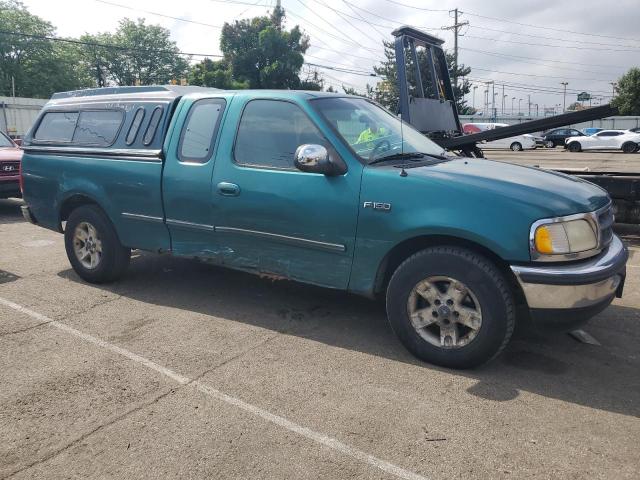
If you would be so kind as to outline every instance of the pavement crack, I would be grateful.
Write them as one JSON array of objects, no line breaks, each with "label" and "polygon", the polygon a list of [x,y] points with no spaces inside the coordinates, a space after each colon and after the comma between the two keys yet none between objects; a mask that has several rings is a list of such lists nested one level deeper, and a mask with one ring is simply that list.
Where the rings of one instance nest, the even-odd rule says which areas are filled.
[{"label": "pavement crack", "polygon": [[119,422],[127,417],[148,407],[158,402],[176,390],[176,388],[169,388],[167,391],[155,397],[151,400],[135,407],[117,416],[110,419],[105,423],[101,424],[71,441],[64,446],[35,461],[16,470],[3,478],[8,479],[41,464],[45,463],[77,445],[84,440],[107,427]]},{"label": "pavement crack", "polygon": [[7,332],[0,333],[0,338],[3,337],[28,331],[39,327],[51,323],[50,321],[46,321],[25,328],[11,331]]}]

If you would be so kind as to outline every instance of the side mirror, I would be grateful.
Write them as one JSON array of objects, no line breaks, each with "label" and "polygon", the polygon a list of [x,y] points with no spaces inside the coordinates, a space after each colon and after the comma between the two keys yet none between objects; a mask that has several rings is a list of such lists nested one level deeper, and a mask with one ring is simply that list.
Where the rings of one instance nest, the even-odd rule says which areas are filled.
[{"label": "side mirror", "polygon": [[339,163],[334,161],[325,147],[321,145],[313,144],[303,144],[296,149],[294,160],[294,164],[298,170],[309,173],[316,173],[330,176],[335,175],[340,175],[346,173],[346,166],[340,159]]}]

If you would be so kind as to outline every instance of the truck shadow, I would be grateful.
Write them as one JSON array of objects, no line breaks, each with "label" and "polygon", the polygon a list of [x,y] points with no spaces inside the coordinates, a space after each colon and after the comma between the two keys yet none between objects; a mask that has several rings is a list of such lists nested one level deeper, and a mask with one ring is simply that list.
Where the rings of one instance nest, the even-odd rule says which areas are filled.
[{"label": "truck shadow", "polygon": [[24,220],[21,213],[20,209],[20,205],[22,205],[22,200],[18,199],[0,199],[0,224],[5,224],[23,222]]},{"label": "truck shadow", "polygon": [[[97,287],[137,301],[204,314],[305,338],[331,346],[365,353],[408,364],[478,380],[466,393],[487,400],[501,402],[514,399],[523,391],[584,406],[632,416],[640,417],[640,357],[637,353],[637,343],[640,339],[640,310],[614,305],[591,321],[587,329],[602,342],[602,346],[581,344],[565,334],[538,334],[523,331],[517,334],[503,354],[491,363],[475,370],[457,371],[443,369],[421,362],[410,355],[397,340],[388,325],[382,304],[345,293],[286,281],[273,282],[256,276],[215,267],[191,260],[148,254],[135,255],[126,277],[118,283]],[[58,276],[76,282],[83,283],[72,270],[64,270]]]}]

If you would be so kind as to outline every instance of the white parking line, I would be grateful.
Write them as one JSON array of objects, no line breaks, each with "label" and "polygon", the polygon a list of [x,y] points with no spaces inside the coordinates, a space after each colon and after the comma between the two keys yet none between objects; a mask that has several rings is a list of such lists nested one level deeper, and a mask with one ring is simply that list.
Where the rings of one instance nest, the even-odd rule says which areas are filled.
[{"label": "white parking line", "polygon": [[402,479],[411,480],[427,480],[427,478],[369,454],[326,435],[295,423],[285,418],[232,396],[199,381],[191,379],[158,364],[146,358],[113,344],[83,332],[15,303],[0,297],[0,304],[29,316],[74,336],[140,364],[169,378],[181,385],[192,385],[201,392],[240,409],[309,439],[315,442]]}]

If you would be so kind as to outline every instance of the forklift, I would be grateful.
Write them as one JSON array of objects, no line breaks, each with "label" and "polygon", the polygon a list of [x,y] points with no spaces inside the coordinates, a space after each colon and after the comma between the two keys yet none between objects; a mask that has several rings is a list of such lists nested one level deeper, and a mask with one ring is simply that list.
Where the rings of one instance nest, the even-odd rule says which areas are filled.
[{"label": "forklift", "polygon": [[[616,115],[618,110],[609,104],[577,111],[465,135],[459,118],[445,54],[443,48],[444,40],[406,25],[393,31],[399,96],[398,114],[407,122],[447,150],[461,156],[476,158],[484,158],[480,143],[580,123]],[[577,171],[568,167],[553,170],[566,174],[576,176],[601,186],[608,192],[613,201],[617,223],[640,224],[640,174],[636,172],[619,172]]]}]

